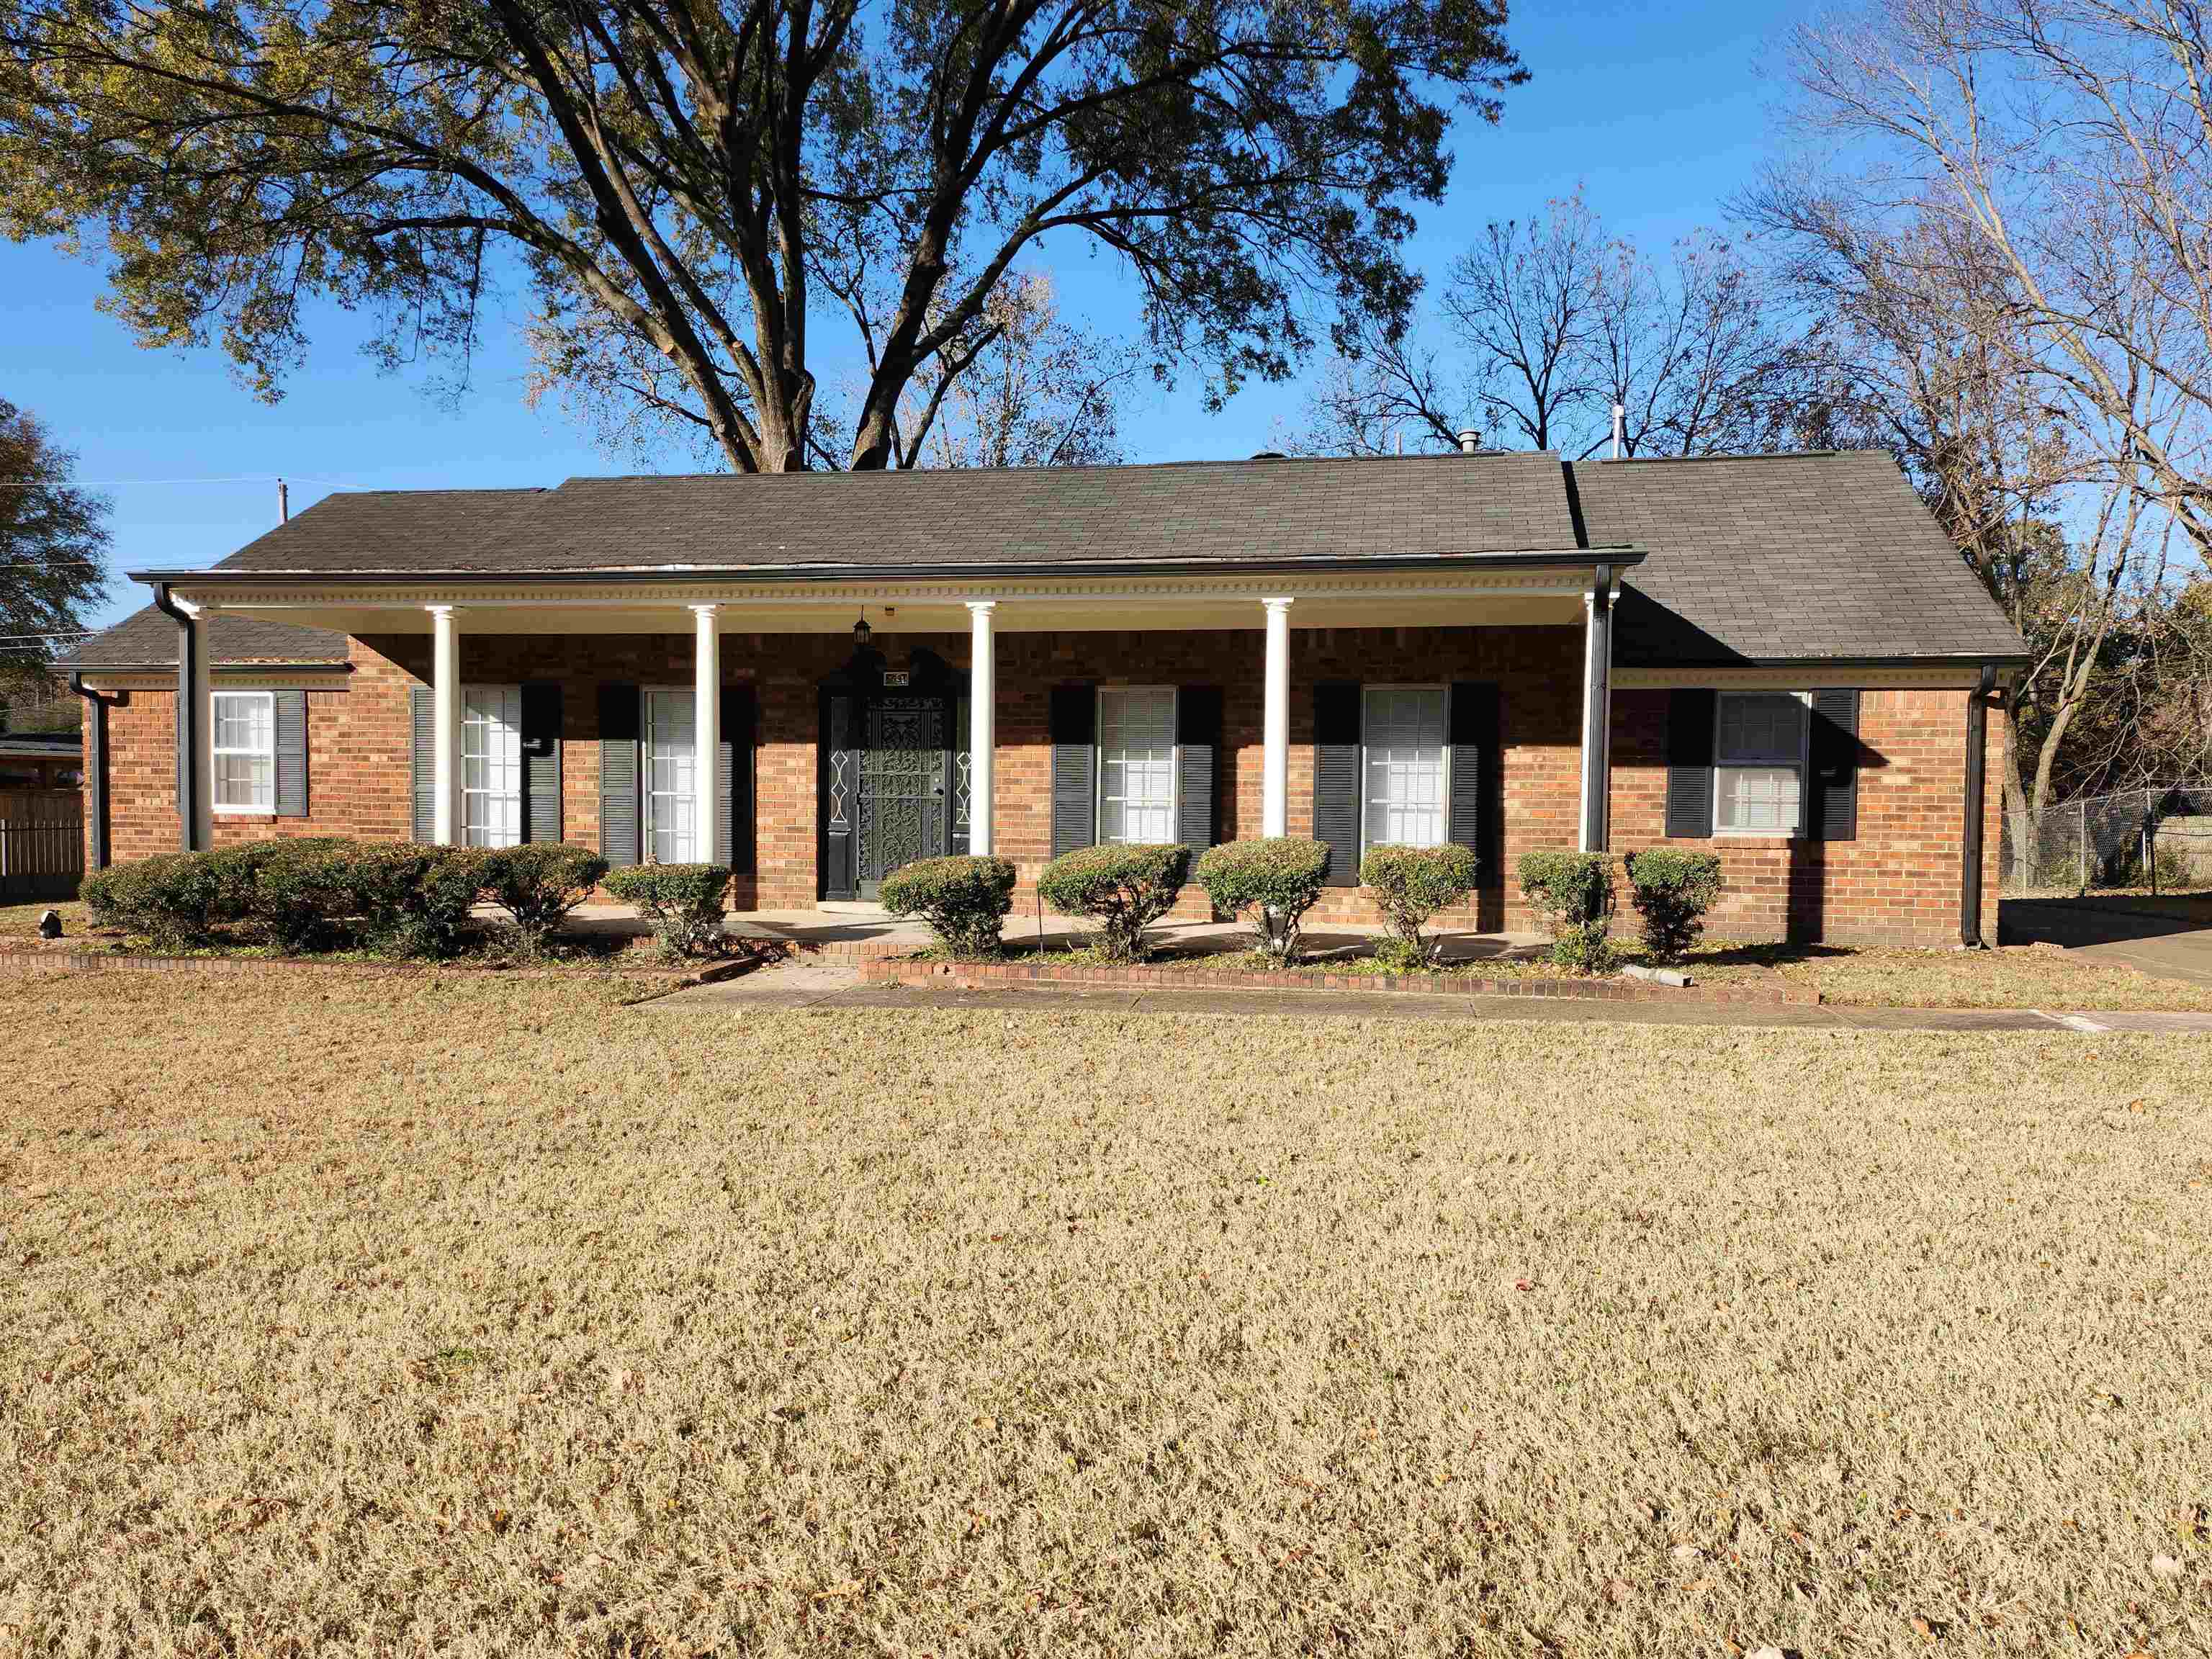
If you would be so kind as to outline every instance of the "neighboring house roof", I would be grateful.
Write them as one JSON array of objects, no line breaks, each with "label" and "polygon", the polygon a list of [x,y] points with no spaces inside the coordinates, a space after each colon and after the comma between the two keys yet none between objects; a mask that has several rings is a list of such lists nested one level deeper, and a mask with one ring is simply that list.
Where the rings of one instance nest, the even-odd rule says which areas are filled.
[{"label": "neighboring house roof", "polygon": [[82,753],[82,737],[78,731],[62,732],[0,732],[0,756],[13,757],[73,757]]},{"label": "neighboring house roof", "polygon": [[1649,556],[1626,575],[1616,623],[1615,661],[1627,665],[1700,665],[1816,659],[2009,658],[2026,647],[1886,453],[1861,451],[1753,457],[1582,463],[1574,469],[1583,520],[1594,543],[1634,543]]},{"label": "neighboring house roof", "polygon": [[[312,577],[577,576],[588,573],[880,571],[988,565],[1054,568],[1166,561],[1224,565],[1635,550],[1644,559],[1624,574],[1614,655],[1626,667],[1791,661],[2018,658],[2025,647],[1886,453],[1844,452],[1735,458],[1565,463],[1548,453],[1243,461],[1118,467],[574,478],[556,489],[335,493],[221,562],[219,571]],[[343,661],[343,635],[218,616],[213,638],[218,663]],[[149,610],[85,645],[84,667],[174,664],[173,628]]]},{"label": "neighboring house roof", "polygon": [[[347,662],[349,643],[343,633],[239,616],[216,615],[208,623],[213,661],[222,664],[284,665]],[[82,644],[75,656],[58,665],[64,672],[175,666],[178,659],[177,623],[150,605]]]},{"label": "neighboring house roof", "polygon": [[218,569],[277,573],[544,573],[787,569],[812,566],[899,569],[922,565],[1188,561],[1225,563],[1571,550],[1578,546],[1562,469],[1556,456],[1526,453],[1445,457],[1189,463],[1132,466],[573,478],[554,490],[444,494],[425,503],[413,494],[332,495],[222,562]]}]

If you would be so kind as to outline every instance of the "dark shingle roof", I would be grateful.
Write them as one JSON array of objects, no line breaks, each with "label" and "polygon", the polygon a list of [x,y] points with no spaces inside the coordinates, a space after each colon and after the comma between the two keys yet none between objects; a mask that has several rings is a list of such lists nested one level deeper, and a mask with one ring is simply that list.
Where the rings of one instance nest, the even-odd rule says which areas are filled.
[{"label": "dark shingle roof", "polygon": [[1378,557],[1559,550],[1577,545],[1561,470],[1556,457],[1522,453],[1377,459],[1261,460],[1143,466],[574,478],[553,491],[453,493],[426,505],[415,494],[333,495],[223,562],[223,569],[335,572],[538,572],[859,566],[897,569],[919,564]]},{"label": "dark shingle roof", "polygon": [[507,532],[530,508],[554,492],[532,488],[349,492],[333,493],[222,561],[218,568],[319,572],[447,569],[508,568],[506,563],[483,567],[466,562],[501,546]]},{"label": "dark shingle roof", "polygon": [[[1627,666],[1838,659],[2008,658],[2025,648],[1885,453],[1859,453],[1563,465],[1551,454],[1246,461],[1146,466],[886,473],[576,478],[556,489],[335,494],[223,562],[222,570],[345,575],[825,568],[1027,564],[1042,568],[1121,561],[1247,562],[1543,552],[1630,545],[1649,554],[1625,576],[1615,654]],[[342,660],[342,635],[222,617],[215,623],[217,660]],[[86,666],[175,660],[167,621],[145,611],[84,647]]]},{"label": "dark shingle roof", "polygon": [[1617,622],[1616,660],[1626,665],[1707,665],[1757,659],[2016,657],[2025,646],[1885,453],[1844,452],[1747,458],[1584,463],[1574,469],[1583,518],[1593,544],[1633,543],[1649,550],[1646,561],[1626,574]]},{"label": "dark shingle roof", "polygon": [[[213,658],[216,663],[322,664],[348,660],[348,642],[345,635],[330,630],[238,616],[217,615],[208,623]],[[74,659],[60,664],[61,668],[105,669],[175,665],[178,659],[177,624],[150,605],[83,643]]]}]

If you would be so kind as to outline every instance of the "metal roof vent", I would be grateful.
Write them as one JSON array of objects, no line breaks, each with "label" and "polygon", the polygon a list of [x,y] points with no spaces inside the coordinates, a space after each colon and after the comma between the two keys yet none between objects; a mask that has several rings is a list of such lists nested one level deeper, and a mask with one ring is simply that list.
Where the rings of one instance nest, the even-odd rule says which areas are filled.
[{"label": "metal roof vent", "polygon": [[1464,454],[1472,455],[1480,453],[1482,434],[1479,429],[1468,428],[1459,430],[1455,434],[1461,452]]},{"label": "metal roof vent", "polygon": [[1273,450],[1263,450],[1254,453],[1249,459],[1255,460],[1273,460],[1288,459],[1285,453]]}]

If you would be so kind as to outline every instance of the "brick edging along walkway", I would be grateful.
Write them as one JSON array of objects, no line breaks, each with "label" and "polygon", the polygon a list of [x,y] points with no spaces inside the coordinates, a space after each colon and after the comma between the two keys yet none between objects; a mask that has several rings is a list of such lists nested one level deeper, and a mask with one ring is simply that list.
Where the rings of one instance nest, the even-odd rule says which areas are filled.
[{"label": "brick edging along walkway", "polygon": [[1748,1006],[1813,1006],[1821,1000],[1816,990],[1743,988],[1674,988],[1631,981],[1538,978],[1492,979],[1441,975],[1389,975],[1146,967],[1097,967],[1023,961],[955,963],[908,957],[864,959],[857,964],[862,983],[921,982],[945,977],[962,984],[1043,982],[1176,989],[1282,989],[1400,993]]},{"label": "brick edging along walkway", "polygon": [[90,950],[74,945],[0,939],[0,977],[119,972],[239,976],[319,975],[363,978],[458,974],[508,978],[574,978],[593,975],[665,981],[670,992],[711,983],[753,969],[764,957],[740,957],[685,969],[656,963],[575,964],[531,968],[466,962],[342,961],[315,958],[225,955],[167,955],[148,952]]}]

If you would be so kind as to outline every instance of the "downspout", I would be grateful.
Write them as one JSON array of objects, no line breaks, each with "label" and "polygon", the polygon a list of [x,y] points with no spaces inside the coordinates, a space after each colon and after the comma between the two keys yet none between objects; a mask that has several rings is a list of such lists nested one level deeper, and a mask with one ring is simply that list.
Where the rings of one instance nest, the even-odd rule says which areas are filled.
[{"label": "downspout", "polygon": [[177,605],[166,582],[152,584],[154,606],[177,623],[179,637],[177,708],[176,720],[178,807],[180,823],[180,848],[186,852],[208,850],[198,844],[197,802],[199,795],[198,726],[199,716],[193,691],[198,676],[198,630],[192,625],[192,618]]},{"label": "downspout", "polygon": [[107,803],[106,756],[106,715],[108,699],[86,685],[82,671],[75,671],[70,677],[70,689],[87,702],[83,793],[87,835],[86,860],[88,870],[103,870],[111,864]]},{"label": "downspout", "polygon": [[1613,568],[1609,564],[1598,565],[1588,599],[1582,805],[1582,847],[1586,852],[1607,851],[1609,784],[1610,673],[1612,653],[1610,614]]},{"label": "downspout", "polygon": [[1982,933],[1982,902],[1985,793],[1985,757],[1988,700],[1995,686],[1996,668],[1984,664],[1968,705],[1966,739],[1966,781],[1962,842],[1960,940],[1963,949],[1984,949]]}]

